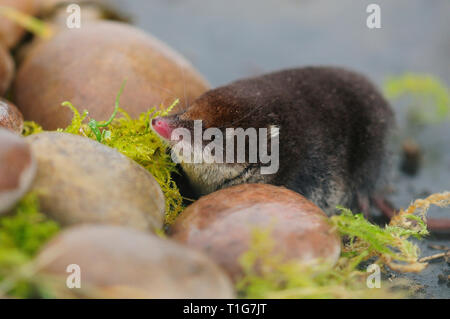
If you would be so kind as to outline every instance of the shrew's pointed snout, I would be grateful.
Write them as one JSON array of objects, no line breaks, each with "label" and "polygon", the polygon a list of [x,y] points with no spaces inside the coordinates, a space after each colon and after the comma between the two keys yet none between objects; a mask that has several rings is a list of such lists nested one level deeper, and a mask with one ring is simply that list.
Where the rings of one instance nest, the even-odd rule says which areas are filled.
[{"label": "shrew's pointed snout", "polygon": [[152,119],[152,122],[151,122],[153,130],[159,135],[165,139],[170,140],[172,132],[174,129],[171,125],[169,120],[166,119],[161,117],[159,117]]}]

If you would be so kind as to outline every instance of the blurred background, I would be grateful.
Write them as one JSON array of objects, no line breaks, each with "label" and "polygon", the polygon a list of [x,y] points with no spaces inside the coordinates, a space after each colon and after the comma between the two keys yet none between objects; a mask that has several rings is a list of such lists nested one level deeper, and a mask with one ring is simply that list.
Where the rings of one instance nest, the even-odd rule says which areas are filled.
[{"label": "blurred background", "polygon": [[[448,91],[450,80],[450,0],[379,0],[375,1],[355,0],[226,0],[111,0],[112,4],[122,10],[137,25],[164,41],[187,57],[215,88],[242,77],[252,76],[279,69],[309,65],[332,65],[343,66],[365,73],[385,92],[389,90],[388,77],[412,73],[416,74],[405,95],[414,95],[414,106],[409,99],[392,99],[398,124],[391,141],[391,150],[393,158],[387,180],[389,197],[397,207],[405,207],[413,200],[435,192],[450,190],[450,131]],[[438,284],[437,276],[449,270],[448,264],[444,270],[442,264],[431,265],[420,275],[409,275],[417,281],[425,296],[450,298],[450,289],[445,285]],[[381,6],[381,29],[369,29],[366,25],[366,8],[371,2]],[[420,244],[425,256],[437,253],[429,246],[435,244],[450,246],[450,241],[446,235],[434,236]],[[398,78],[389,87],[394,91],[406,83],[405,78]],[[433,209],[429,213],[435,217],[449,216],[448,211]],[[441,103],[441,113],[436,111],[436,103]],[[431,74],[433,84],[427,88]]]},{"label": "blurred background", "polygon": [[[444,0],[371,0],[244,0],[109,0],[126,11],[136,24],[163,40],[183,54],[207,77],[213,86],[222,85],[239,78],[288,67],[315,64],[332,64],[350,67],[365,73],[380,84],[386,76],[408,71],[431,73],[448,82],[450,78],[450,1]],[[366,27],[366,7],[372,3],[380,4],[381,9],[382,29],[370,29]]]}]

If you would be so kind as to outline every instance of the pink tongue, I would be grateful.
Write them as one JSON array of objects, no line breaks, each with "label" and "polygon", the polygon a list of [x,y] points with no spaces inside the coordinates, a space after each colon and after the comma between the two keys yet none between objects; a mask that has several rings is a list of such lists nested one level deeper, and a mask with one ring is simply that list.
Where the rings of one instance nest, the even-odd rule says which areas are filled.
[{"label": "pink tongue", "polygon": [[169,140],[171,139],[171,134],[173,130],[169,125],[167,122],[160,118],[156,118],[152,120],[152,126],[155,131],[162,137]]}]

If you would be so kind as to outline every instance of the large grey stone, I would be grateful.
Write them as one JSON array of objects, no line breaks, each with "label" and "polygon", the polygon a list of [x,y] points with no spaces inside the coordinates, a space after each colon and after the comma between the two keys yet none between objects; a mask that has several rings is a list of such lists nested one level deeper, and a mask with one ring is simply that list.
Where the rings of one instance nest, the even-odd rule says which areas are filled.
[{"label": "large grey stone", "polygon": [[[124,227],[99,225],[75,227],[65,230],[50,242],[39,255],[36,262],[38,274],[48,275],[59,298],[72,297],[74,293],[83,298],[232,298],[234,294],[231,282],[227,277],[215,264],[202,254],[173,242],[159,238],[154,235],[145,233]],[[66,272],[68,265],[72,265],[70,283],[77,284],[75,276],[80,275],[80,289],[68,289],[66,285],[66,279],[70,274]]]},{"label": "large grey stone", "polygon": [[104,223],[128,226],[142,230],[152,230],[163,227],[165,204],[164,196],[158,184],[151,174],[139,165],[114,149],[87,138],[66,133],[52,132],[45,132],[27,137],[36,158],[38,166],[36,179],[33,186],[40,194],[41,207],[44,212],[64,226],[83,223]]}]

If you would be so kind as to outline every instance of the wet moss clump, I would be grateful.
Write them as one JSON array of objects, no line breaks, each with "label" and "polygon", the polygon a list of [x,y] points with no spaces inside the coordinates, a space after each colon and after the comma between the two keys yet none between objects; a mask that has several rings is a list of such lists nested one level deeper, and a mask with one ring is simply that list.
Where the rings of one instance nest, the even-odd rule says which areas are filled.
[{"label": "wet moss clump", "polygon": [[376,264],[382,269],[389,269],[399,272],[421,272],[428,264],[419,260],[420,251],[416,244],[408,240],[412,238],[420,239],[428,234],[426,226],[426,212],[432,204],[441,207],[450,207],[450,192],[434,194],[425,199],[417,200],[407,209],[400,211],[385,228],[370,223],[360,214],[353,215],[350,210],[341,208],[341,214],[330,218],[330,222],[344,238],[341,256],[335,266],[324,263],[310,264],[295,262],[282,262],[283,258],[276,253],[269,230],[255,228],[250,249],[242,255],[240,262],[245,274],[236,286],[241,297],[250,298],[394,298],[409,296],[407,291],[394,291],[395,286],[408,286],[404,279],[391,282],[383,281],[380,288],[374,289],[369,289],[367,284],[368,276],[367,265]]},{"label": "wet moss clump", "polygon": [[[101,122],[91,119],[86,123],[88,119],[88,111],[81,113],[69,102],[64,102],[63,105],[70,108],[74,114],[71,124],[67,127],[57,131],[84,136],[98,141],[117,150],[142,166],[150,172],[159,184],[165,196],[166,204],[166,223],[171,224],[184,208],[182,197],[171,175],[177,172],[176,165],[171,159],[167,146],[151,129],[150,124],[152,119],[158,116],[166,116],[178,102],[178,100],[165,110],[159,112],[155,107],[140,115],[139,119],[132,119],[119,105],[120,96],[123,90],[123,86],[117,97],[113,114],[107,122]],[[48,278],[41,278],[34,274],[32,259],[42,246],[59,231],[59,226],[40,212],[38,196],[34,193],[25,196],[11,214],[0,218],[0,295],[22,298],[52,298],[53,294],[47,284]],[[43,128],[33,122],[25,122],[23,135],[27,136],[43,132]],[[159,234],[164,234],[162,229]]]},{"label": "wet moss clump", "polygon": [[47,241],[59,232],[60,228],[57,223],[49,219],[40,211],[38,197],[36,193],[28,193],[18,204],[9,215],[4,216],[0,218],[0,296],[7,295],[14,297],[28,298],[43,295],[36,289],[38,289],[28,277],[28,265],[39,250]]},{"label": "wet moss clump", "polygon": [[[183,199],[177,186],[172,178],[172,174],[178,174],[176,164],[172,160],[169,152],[168,145],[161,140],[151,128],[151,120],[156,117],[168,115],[178,102],[177,99],[172,105],[165,109],[161,105],[158,111],[155,107],[144,113],[142,113],[138,119],[134,119],[129,116],[124,109],[120,108],[119,103],[120,97],[124,88],[124,84],[117,96],[114,110],[109,120],[104,122],[93,119],[89,119],[89,115],[87,111],[81,113],[69,102],[64,102],[63,106],[71,109],[74,115],[71,124],[64,129],[59,129],[58,131],[84,136],[95,140],[106,145],[116,149],[121,153],[135,161],[149,171],[154,177],[159,184],[165,196],[166,206],[166,224],[171,224],[184,208],[183,203]],[[41,132],[42,128],[34,122],[25,122],[24,135],[29,135]]]}]

